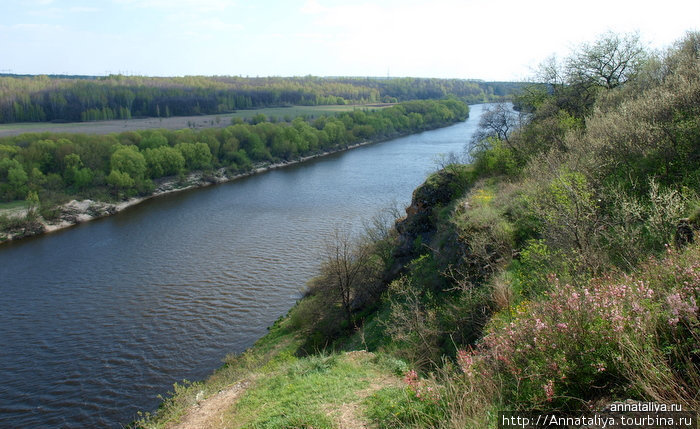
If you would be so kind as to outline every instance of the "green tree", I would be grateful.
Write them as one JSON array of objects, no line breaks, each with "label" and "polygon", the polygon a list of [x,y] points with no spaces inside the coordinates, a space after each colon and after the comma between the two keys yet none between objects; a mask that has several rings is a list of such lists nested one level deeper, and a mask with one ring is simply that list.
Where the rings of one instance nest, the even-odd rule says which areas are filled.
[{"label": "green tree", "polygon": [[162,133],[158,131],[146,131],[142,133],[143,137],[139,144],[139,148],[142,150],[149,148],[155,148],[169,145],[166,137]]},{"label": "green tree", "polygon": [[81,168],[76,171],[73,175],[73,184],[77,190],[83,190],[87,188],[92,184],[94,175],[92,170],[88,168]]},{"label": "green tree", "polygon": [[[28,175],[21,164],[17,160],[5,158],[0,160],[0,192],[5,200],[9,200],[20,199],[27,195],[27,191]],[[1,179],[5,179],[5,183],[2,183]]]},{"label": "green tree", "polygon": [[639,71],[647,56],[638,34],[621,35],[610,32],[601,36],[592,44],[584,44],[567,60],[566,67],[569,83],[581,83],[587,85],[595,85],[610,89],[617,87],[627,81]]},{"label": "green tree", "polygon": [[185,161],[187,168],[191,170],[205,169],[211,167],[212,155],[209,146],[204,143],[199,142],[195,143],[178,143],[175,147],[182,155]]},{"label": "green tree", "polygon": [[118,195],[119,191],[121,191],[133,188],[135,186],[135,182],[133,178],[127,173],[116,170],[112,170],[106,179],[107,183],[113,187],[114,192]]},{"label": "green tree", "polygon": [[128,174],[129,177],[135,180],[138,180],[143,178],[147,170],[146,160],[136,147],[130,146],[121,146],[112,154],[110,162],[111,170]]},{"label": "green tree", "polygon": [[262,113],[258,113],[251,118],[251,123],[255,125],[256,124],[263,123],[267,121],[267,119],[266,115]]},{"label": "green tree", "polygon": [[70,153],[64,157],[63,163],[64,165],[64,169],[63,176],[66,183],[70,184],[74,184],[74,177],[76,173],[83,165],[79,155],[74,153]]},{"label": "green tree", "polygon": [[145,149],[144,154],[148,170],[149,177],[154,178],[176,174],[185,167],[185,159],[182,154],[178,149],[164,146],[153,149]]},{"label": "green tree", "polygon": [[26,198],[27,208],[26,219],[31,222],[36,221],[38,217],[38,212],[40,207],[40,203],[39,198],[37,192],[33,191],[29,191]]}]

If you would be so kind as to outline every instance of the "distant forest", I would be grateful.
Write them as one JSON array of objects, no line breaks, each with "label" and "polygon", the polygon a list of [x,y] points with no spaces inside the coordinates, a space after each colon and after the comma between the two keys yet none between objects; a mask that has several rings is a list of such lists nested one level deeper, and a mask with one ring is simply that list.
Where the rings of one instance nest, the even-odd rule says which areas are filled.
[{"label": "distant forest", "polygon": [[455,79],[404,78],[300,77],[276,77],[254,78],[227,76],[152,77],[113,75],[105,77],[0,75],[0,123],[27,122],[73,122],[150,117],[162,117],[225,113],[237,110],[290,105],[321,105],[387,103],[415,100],[438,99],[451,96],[467,103],[495,101],[509,96],[522,86],[518,82],[489,82]]}]

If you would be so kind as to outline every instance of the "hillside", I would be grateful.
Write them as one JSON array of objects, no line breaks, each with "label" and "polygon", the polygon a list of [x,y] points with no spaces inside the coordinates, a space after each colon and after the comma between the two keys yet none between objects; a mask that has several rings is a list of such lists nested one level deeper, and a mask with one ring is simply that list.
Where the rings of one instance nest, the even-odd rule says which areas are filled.
[{"label": "hillside", "polygon": [[[584,45],[562,64],[543,64],[543,84],[526,89],[515,101],[519,116],[500,106],[485,114],[472,146],[470,164],[448,164],[416,190],[404,216],[392,225],[379,217],[359,238],[339,230],[331,239],[319,275],[308,284],[307,295],[248,352],[227,358],[224,366],[207,381],[179,386],[156,413],[134,424],[139,427],[171,427],[194,416],[210,399],[236,385],[236,393],[220,407],[209,427],[496,427],[500,411],[549,413],[563,416],[610,410],[612,404],[675,404],[697,419],[700,379],[700,250],[697,244],[700,204],[700,34],[693,33],[659,56],[644,51],[635,37],[607,34],[593,44]],[[606,418],[619,419],[620,415],[607,412]]]}]

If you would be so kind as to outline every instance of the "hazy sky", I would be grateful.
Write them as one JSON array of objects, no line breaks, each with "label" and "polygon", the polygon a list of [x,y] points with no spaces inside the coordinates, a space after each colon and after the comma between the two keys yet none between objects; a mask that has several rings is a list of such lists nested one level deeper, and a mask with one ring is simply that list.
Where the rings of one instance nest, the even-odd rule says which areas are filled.
[{"label": "hazy sky", "polygon": [[519,80],[527,78],[538,63],[551,54],[566,55],[570,49],[608,30],[619,32],[639,31],[644,41],[652,48],[665,47],[682,37],[686,30],[700,30],[700,0],[635,1],[619,0],[512,0],[423,0],[301,0],[297,1],[245,0],[0,0],[0,72],[39,74],[77,74],[100,75],[115,73],[165,76],[194,75],[290,76],[295,75],[342,76],[401,76]]}]

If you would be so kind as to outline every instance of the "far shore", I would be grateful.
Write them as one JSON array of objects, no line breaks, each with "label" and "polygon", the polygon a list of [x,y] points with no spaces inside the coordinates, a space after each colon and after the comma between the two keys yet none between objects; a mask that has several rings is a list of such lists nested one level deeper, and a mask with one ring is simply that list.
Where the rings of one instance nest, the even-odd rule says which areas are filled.
[{"label": "far shore", "polygon": [[[350,145],[337,149],[303,157],[294,160],[275,163],[254,168],[247,172],[228,176],[223,168],[218,170],[214,176],[205,178],[201,172],[192,172],[183,183],[174,177],[162,179],[156,186],[155,191],[149,195],[136,197],[116,203],[88,200],[73,200],[60,206],[62,214],[57,222],[50,222],[40,219],[42,228],[32,231],[13,234],[9,233],[4,237],[0,234],[0,244],[62,230],[86,222],[108,216],[113,215],[152,198],[167,194],[229,182],[275,169],[302,163],[314,159],[357,148],[362,146],[411,135],[407,133],[383,139],[366,141]],[[27,212],[13,209],[11,215],[20,216]]]}]

